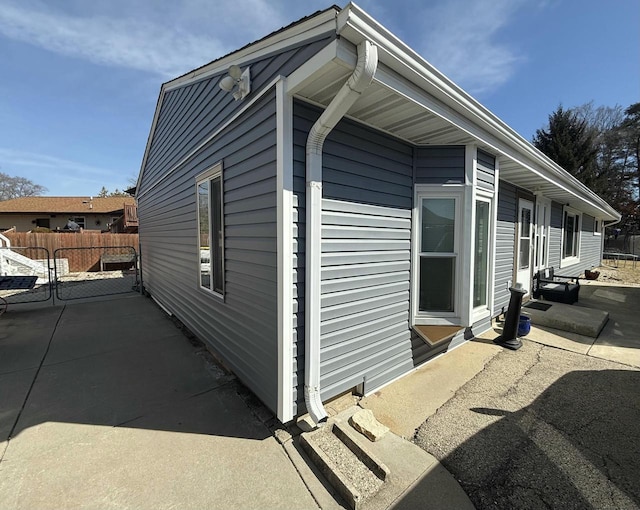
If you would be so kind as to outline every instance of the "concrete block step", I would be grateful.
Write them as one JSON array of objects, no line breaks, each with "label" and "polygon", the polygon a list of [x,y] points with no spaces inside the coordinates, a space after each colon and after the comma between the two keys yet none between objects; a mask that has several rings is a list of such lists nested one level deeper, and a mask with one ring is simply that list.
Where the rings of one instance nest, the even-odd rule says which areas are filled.
[{"label": "concrete block step", "polygon": [[324,427],[311,432],[303,433],[300,438],[301,444],[311,459],[325,477],[353,510],[359,510],[365,502],[374,496],[382,488],[390,473],[389,469],[361,444],[348,424],[335,418],[328,421]]},{"label": "concrete block step", "polygon": [[546,310],[539,310],[524,306],[522,309],[522,313],[529,316],[534,326],[543,326],[581,335],[597,338],[607,322],[609,317],[609,313],[603,310],[599,310],[576,305],[571,305],[553,302],[549,302],[543,301],[551,306]]}]

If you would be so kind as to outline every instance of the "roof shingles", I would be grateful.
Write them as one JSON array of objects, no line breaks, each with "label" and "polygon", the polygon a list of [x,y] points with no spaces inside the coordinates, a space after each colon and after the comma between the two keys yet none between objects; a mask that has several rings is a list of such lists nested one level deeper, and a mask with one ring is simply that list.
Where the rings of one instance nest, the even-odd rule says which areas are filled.
[{"label": "roof shingles", "polygon": [[104,214],[122,210],[125,204],[129,204],[133,205],[135,201],[133,197],[107,197],[103,198],[93,197],[46,197],[32,196],[0,201],[0,213],[83,213]]}]

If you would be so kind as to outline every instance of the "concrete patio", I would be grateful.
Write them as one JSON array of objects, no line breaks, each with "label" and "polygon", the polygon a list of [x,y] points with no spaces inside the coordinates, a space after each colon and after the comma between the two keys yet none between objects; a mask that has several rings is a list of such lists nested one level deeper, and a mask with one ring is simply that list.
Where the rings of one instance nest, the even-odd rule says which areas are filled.
[{"label": "concrete patio", "polygon": [[24,307],[12,306],[0,320],[0,507],[13,509],[54,508],[318,508],[282,446],[276,440],[265,423],[271,417],[246,404],[252,396],[231,376],[219,369],[205,350],[190,342],[175,325],[150,299],[137,296],[59,306]]},{"label": "concrete patio", "polygon": [[564,305],[553,302],[551,311],[555,309],[557,314],[571,317],[574,322],[579,319],[586,323],[592,321],[597,322],[601,312],[609,313],[609,318],[597,337],[579,334],[544,326],[534,327],[526,339],[547,345],[583,354],[640,368],[640,287],[621,286],[596,282],[584,281],[581,286],[579,302],[574,305]]},{"label": "concrete patio", "polygon": [[[225,373],[196,341],[190,341],[150,299],[134,296],[57,306],[13,306],[0,319],[0,499],[3,508],[73,507],[78,508],[342,508],[342,503],[302,456],[294,441],[284,438],[282,446],[274,437],[273,418],[233,376]],[[551,397],[561,411],[572,403],[548,388],[562,388],[561,394],[577,391],[595,375],[608,392],[587,392],[570,410],[572,416],[601,405],[611,417],[610,428],[620,421],[609,405],[629,396],[628,388],[616,393],[616,384],[636,381],[640,359],[640,318],[637,312],[640,289],[594,284],[581,289],[580,305],[609,311],[610,319],[597,339],[535,326],[520,352],[504,351],[491,341],[498,334],[492,331],[425,365],[408,376],[361,400],[358,406],[372,409],[377,419],[389,427],[394,434],[416,442],[439,460],[423,452],[412,465],[404,453],[398,472],[424,473],[395,501],[375,500],[370,508],[409,507],[428,502],[432,508],[446,508],[452,494],[442,489],[443,476],[450,477],[438,460],[463,483],[479,459],[463,465],[459,462],[495,451],[502,438],[500,418],[514,426],[520,442],[529,440],[533,430],[549,430],[550,423],[531,422],[531,412],[550,412],[544,405]],[[606,502],[610,492],[623,507],[637,497],[615,478],[604,478],[577,454],[582,447],[560,441],[588,476],[575,480],[585,488],[590,476],[595,476],[603,492],[584,490],[585,502]],[[548,467],[557,480],[560,475],[551,458],[535,468],[540,477]],[[621,459],[629,449],[618,441],[610,445]],[[547,452],[543,438],[531,452]],[[577,370],[582,374],[578,382],[564,376]],[[603,441],[597,430],[590,436],[596,445]],[[487,473],[496,468],[504,476],[499,458]],[[510,458],[509,449],[500,448],[504,458]],[[505,493],[516,493],[507,483]],[[558,495],[567,489],[557,484]],[[475,502],[486,496],[478,492]],[[410,483],[416,474],[406,475]]]}]

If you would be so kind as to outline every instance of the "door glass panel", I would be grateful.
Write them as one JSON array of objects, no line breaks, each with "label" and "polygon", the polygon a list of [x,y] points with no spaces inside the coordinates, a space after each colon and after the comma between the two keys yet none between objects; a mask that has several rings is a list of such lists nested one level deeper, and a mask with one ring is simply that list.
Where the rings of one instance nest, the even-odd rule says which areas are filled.
[{"label": "door glass panel", "polygon": [[480,201],[476,203],[475,244],[475,252],[473,306],[475,307],[482,306],[487,304],[487,279],[488,275],[489,225],[489,203]]},{"label": "door glass panel", "polygon": [[528,269],[529,265],[530,239],[520,239],[519,260],[519,269]]},{"label": "door glass panel", "polygon": [[455,248],[455,199],[451,198],[431,198],[422,200],[421,252],[453,253]]},{"label": "door glass panel", "polygon": [[531,215],[531,210],[526,208],[522,208],[521,213],[521,237],[530,237]]},{"label": "door glass panel", "polygon": [[419,307],[420,311],[439,312],[454,312],[455,286],[455,257],[421,257],[420,262],[420,288]]}]

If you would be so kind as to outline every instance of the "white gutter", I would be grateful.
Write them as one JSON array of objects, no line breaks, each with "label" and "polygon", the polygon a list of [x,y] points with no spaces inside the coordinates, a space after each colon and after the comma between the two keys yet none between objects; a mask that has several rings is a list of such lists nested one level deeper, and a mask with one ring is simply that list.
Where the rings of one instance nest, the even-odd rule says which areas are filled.
[{"label": "white gutter", "polygon": [[371,83],[377,67],[378,59],[377,47],[371,44],[367,39],[358,44],[358,60],[353,73],[342,87],[310,130],[306,146],[306,220],[305,323],[305,403],[312,420],[317,424],[325,421],[327,417],[320,395],[320,340],[321,308],[320,302],[321,288],[321,257],[322,173],[322,154],[324,142],[327,136]]},{"label": "white gutter", "polygon": [[[560,181],[567,185],[567,190],[579,199],[589,203],[613,219],[620,218],[620,214],[616,211],[600,197],[550,159],[480,103],[444,75],[355,4],[351,2],[338,15],[338,34],[354,43],[365,38],[380,47],[381,61],[397,73],[427,92],[463,118],[469,121],[472,126],[477,126],[497,140],[503,142],[498,145],[482,139],[474,129],[463,129],[473,137],[488,143],[507,157],[523,163],[509,151],[503,149],[509,148],[531,160],[535,166],[539,165],[544,173],[534,171],[550,182]],[[532,167],[525,165],[531,172]]]}]

